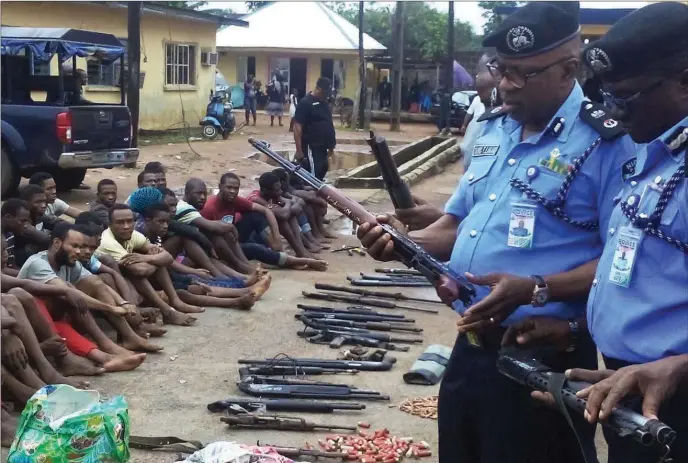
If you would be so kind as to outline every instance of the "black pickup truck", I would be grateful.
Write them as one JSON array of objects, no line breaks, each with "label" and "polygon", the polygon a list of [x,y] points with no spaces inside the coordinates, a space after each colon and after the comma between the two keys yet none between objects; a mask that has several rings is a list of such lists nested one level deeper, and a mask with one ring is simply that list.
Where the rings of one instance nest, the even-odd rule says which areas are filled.
[{"label": "black pickup truck", "polygon": [[[39,171],[53,173],[59,190],[74,189],[81,184],[88,168],[109,168],[125,164],[134,164],[138,158],[138,148],[132,148],[132,131],[130,110],[124,103],[123,77],[120,72],[120,104],[100,104],[86,100],[82,93],[84,78],[77,70],[76,57],[93,57],[105,62],[121,61],[120,69],[124,69],[125,48],[114,35],[71,29],[2,27],[2,97],[1,120],[2,162],[1,167],[3,199],[13,194],[22,178]],[[50,60],[55,54],[59,57],[58,62],[65,63],[71,59],[71,73],[60,65],[57,76],[32,76],[32,60]],[[36,102],[32,96],[38,92],[47,96]]]}]

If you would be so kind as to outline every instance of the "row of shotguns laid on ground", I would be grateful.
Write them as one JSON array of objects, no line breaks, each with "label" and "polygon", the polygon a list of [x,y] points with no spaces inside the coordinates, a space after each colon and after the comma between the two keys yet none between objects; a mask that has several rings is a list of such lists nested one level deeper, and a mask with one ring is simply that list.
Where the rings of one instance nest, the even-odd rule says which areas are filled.
[{"label": "row of shotguns laid on ground", "polygon": [[[337,287],[319,284],[315,289],[337,293],[303,293],[310,299],[340,302],[356,306],[345,310],[329,308],[300,307],[304,312],[296,316],[311,330],[316,329],[325,336],[320,340],[324,343],[334,342],[334,348],[341,341],[357,337],[387,343],[392,341],[370,337],[370,331],[406,331],[395,329],[410,321],[391,314],[374,312],[368,307],[435,313],[439,311],[398,304],[397,301],[438,302],[437,300],[418,300],[404,295],[370,291],[355,287]],[[395,247],[396,260],[407,266],[409,270],[395,269],[377,277],[367,274],[352,278],[352,284],[380,286],[389,285],[415,286],[422,275],[426,286],[435,287],[442,302],[449,305],[460,300],[464,306],[471,306],[476,295],[476,288],[463,277],[430,255],[414,242],[387,224],[378,224],[390,235]],[[353,221],[357,225],[376,222],[375,215],[331,186],[317,179],[307,171],[271,150],[265,142],[249,139],[251,145],[312,188],[331,206]],[[672,429],[657,420],[650,420],[623,406],[618,406],[603,424],[619,435],[630,436],[645,445],[659,444],[668,447],[677,436]],[[502,374],[533,390],[546,391],[555,373],[531,353],[517,352],[501,352],[496,365]],[[367,141],[380,167],[380,171],[395,208],[412,208],[414,204],[408,185],[401,179],[385,139],[371,133]],[[587,384],[565,381],[561,391],[563,402],[567,408],[581,414],[585,411],[586,401],[577,397],[576,393]],[[332,365],[311,358],[309,362],[295,363],[290,360],[282,360],[277,364],[269,360],[263,365],[292,367],[332,369]],[[359,362],[359,369],[391,370],[392,363],[385,360],[381,362]],[[339,362],[338,370],[358,369]],[[348,324],[343,321],[359,322],[365,326]],[[337,314],[336,318],[316,314]],[[340,320],[328,324],[322,320]],[[352,329],[369,331],[365,333],[351,331]],[[362,315],[366,318],[350,318]],[[416,342],[409,338],[411,344]]]}]

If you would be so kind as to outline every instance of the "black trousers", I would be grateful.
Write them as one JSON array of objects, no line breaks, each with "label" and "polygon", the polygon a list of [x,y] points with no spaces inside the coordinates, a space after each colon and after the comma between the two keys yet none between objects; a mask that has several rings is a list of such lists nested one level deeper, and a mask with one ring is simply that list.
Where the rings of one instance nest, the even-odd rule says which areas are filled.
[{"label": "black trousers", "polygon": [[323,146],[308,146],[306,149],[305,155],[300,164],[304,168],[308,170],[313,175],[320,180],[324,179],[329,169],[328,149]]},{"label": "black trousers", "polygon": [[[670,426],[677,434],[669,456],[673,459],[673,463],[688,463],[688,389],[679,387],[674,397],[663,404],[660,408],[658,416],[660,420]],[[604,435],[608,445],[608,463],[657,463],[659,459],[665,452],[665,448],[658,445],[646,447],[635,441],[630,437],[621,437],[603,427]],[[630,363],[604,357],[606,368],[616,370],[631,365]],[[624,405],[631,408],[641,414],[642,398],[634,397],[623,402]]]},{"label": "black trousers", "polygon": [[[440,387],[438,412],[439,440],[439,463],[583,463],[584,459],[575,436],[562,415],[557,411],[540,404],[529,396],[531,391],[496,371],[498,340],[492,348],[479,349],[469,345],[464,335],[456,342]],[[568,368],[577,367],[597,369],[597,359],[594,344],[590,341],[572,353],[559,354],[555,359],[545,359],[545,363],[557,371],[562,372]],[[595,428],[583,420],[582,416],[571,414],[581,438],[590,440],[590,446],[594,441]]]}]

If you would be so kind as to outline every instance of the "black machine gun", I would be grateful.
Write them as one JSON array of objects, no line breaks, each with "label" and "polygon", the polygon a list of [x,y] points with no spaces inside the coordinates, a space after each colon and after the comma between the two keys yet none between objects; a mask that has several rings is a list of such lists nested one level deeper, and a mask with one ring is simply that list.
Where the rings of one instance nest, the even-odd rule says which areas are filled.
[{"label": "black machine gun", "polygon": [[283,398],[308,399],[366,400],[390,400],[390,397],[375,391],[358,389],[346,384],[338,384],[322,382],[314,382],[308,385],[302,381],[277,378],[262,378],[249,376],[241,379],[237,384],[241,391],[251,396]]},{"label": "black machine gun", "polygon": [[370,138],[366,140],[370,147],[379,167],[383,181],[391,199],[395,209],[406,209],[413,208],[415,204],[408,185],[401,178],[385,138],[380,136],[376,136],[370,130]]},{"label": "black machine gun", "polygon": [[329,369],[351,370],[362,371],[389,371],[393,367],[393,363],[388,361],[374,362],[376,361],[360,361],[338,360],[311,358],[290,358],[274,359],[257,360],[249,359],[239,359],[237,363],[245,365],[262,366],[286,366],[296,370],[300,367],[319,367]]},{"label": "black machine gun", "polygon": [[[465,306],[469,306],[476,295],[475,287],[463,277],[429,254],[413,241],[387,224],[381,224],[382,228],[391,236],[395,246],[396,258],[406,266],[416,269],[436,287],[441,299],[449,304],[456,300],[461,300]],[[365,223],[376,223],[375,215],[366,210],[363,206],[347,197],[335,188],[317,179],[300,166],[294,164],[270,149],[268,143],[250,138],[249,143],[259,151],[267,156],[290,174],[297,177],[317,191],[318,196],[322,197],[329,204],[358,225]],[[441,281],[442,276],[446,276],[446,280]]]},{"label": "black machine gun", "polygon": [[328,344],[330,348],[337,349],[344,345],[376,348],[394,351],[399,351],[406,352],[410,350],[409,346],[400,346],[386,342],[353,333],[348,333],[334,332],[328,329],[316,329],[310,330],[306,329],[297,333],[299,337],[301,337],[314,344]]},{"label": "black machine gun", "polygon": [[[619,405],[613,409],[608,419],[601,424],[621,436],[630,436],[639,443],[648,446],[655,442],[669,449],[677,434],[667,425],[655,419],[649,419],[638,413],[626,407]],[[558,378],[561,382],[561,374],[554,372],[527,351],[507,351],[500,354],[497,361],[497,368],[502,374],[531,389],[544,392],[550,392],[556,397],[560,394],[551,387]],[[568,410],[572,410],[582,415],[586,408],[587,401],[576,396],[577,392],[591,385],[590,383],[564,380],[560,395],[563,406]],[[558,403],[561,409],[562,404]]]},{"label": "black machine gun", "polygon": [[302,400],[294,399],[280,399],[268,400],[249,398],[230,398],[214,402],[207,405],[208,410],[215,413],[224,412],[231,414],[240,414],[257,412],[262,413],[266,411],[271,412],[279,411],[305,413],[332,413],[338,410],[363,410],[367,407],[362,404]]},{"label": "black machine gun", "polygon": [[309,432],[321,430],[335,430],[356,431],[357,427],[347,426],[338,426],[311,422],[300,418],[271,415],[265,415],[259,416],[251,414],[240,414],[220,418],[221,421],[229,425],[230,428],[258,429],[288,431],[294,431]]}]

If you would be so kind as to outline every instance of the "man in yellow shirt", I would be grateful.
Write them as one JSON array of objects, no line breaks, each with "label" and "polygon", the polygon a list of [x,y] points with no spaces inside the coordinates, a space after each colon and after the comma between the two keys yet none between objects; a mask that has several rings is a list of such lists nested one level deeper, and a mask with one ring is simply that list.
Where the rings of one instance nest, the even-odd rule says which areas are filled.
[{"label": "man in yellow shirt", "polygon": [[[197,319],[189,314],[203,312],[202,308],[192,306],[181,301],[174,288],[168,269],[173,261],[173,257],[161,247],[154,245],[142,234],[134,230],[134,214],[128,206],[121,204],[115,204],[109,214],[110,226],[102,234],[100,247],[95,251],[97,255],[109,255],[118,263],[123,274],[130,278],[139,293],[148,301],[161,310],[165,323],[186,326],[191,324]],[[164,293],[169,303],[162,299],[151,283],[151,279]]]}]

